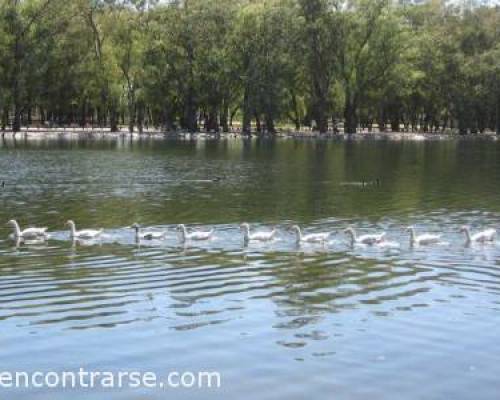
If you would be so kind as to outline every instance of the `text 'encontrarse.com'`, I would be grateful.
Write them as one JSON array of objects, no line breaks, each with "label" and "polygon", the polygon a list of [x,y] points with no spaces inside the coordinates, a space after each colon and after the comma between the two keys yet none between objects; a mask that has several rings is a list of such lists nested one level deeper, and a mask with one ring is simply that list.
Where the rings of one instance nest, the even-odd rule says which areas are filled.
[{"label": "text 'encontrarse.com'", "polygon": [[77,371],[51,372],[24,372],[0,371],[0,389],[35,389],[39,388],[58,389],[119,389],[123,388],[170,389],[217,389],[221,387],[221,373],[212,371],[185,372],[172,371],[161,376],[153,372],[127,371],[112,372],[108,371],[88,371],[81,368]]}]

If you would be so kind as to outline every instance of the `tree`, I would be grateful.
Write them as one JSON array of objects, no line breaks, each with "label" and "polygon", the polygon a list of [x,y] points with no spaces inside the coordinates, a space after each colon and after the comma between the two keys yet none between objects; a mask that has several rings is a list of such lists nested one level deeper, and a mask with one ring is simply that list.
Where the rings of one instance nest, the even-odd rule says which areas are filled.
[{"label": "tree", "polygon": [[396,13],[392,12],[388,0],[360,0],[355,2],[350,2],[339,8],[335,16],[336,34],[337,38],[335,47],[339,81],[344,91],[344,114],[345,132],[350,133],[355,133],[358,125],[358,109],[363,97],[369,89],[384,81],[389,74],[391,69],[397,65],[402,43],[401,38],[402,25]]},{"label": "tree", "polygon": [[140,0],[0,0],[0,126],[5,130],[10,124],[14,133],[38,120],[56,126],[93,124],[117,132],[124,124],[132,132],[150,124],[168,131],[180,128],[193,132],[202,129],[213,132],[229,131],[233,118],[239,118],[245,133],[274,133],[280,127],[309,125],[323,133],[328,132],[329,120],[343,120],[345,133],[355,133],[360,123],[371,130],[377,123],[380,130],[404,128],[423,131],[450,130],[464,134],[495,130],[500,133],[500,8],[456,6],[443,0],[431,0],[420,6],[400,5],[388,0]]},{"label": "tree", "polygon": [[307,71],[310,81],[311,107],[311,114],[315,120],[317,129],[322,133],[328,132],[328,115],[330,108],[329,94],[334,72],[334,56],[337,44],[335,35],[333,34],[332,30],[335,23],[332,14],[331,6],[327,0],[299,0],[299,2],[304,20],[304,40],[307,44],[306,49]]},{"label": "tree", "polygon": [[63,18],[56,24],[53,17],[59,9],[64,9],[63,1],[57,0],[33,0],[29,1],[7,0],[1,7],[6,46],[5,58],[8,62],[3,70],[5,75],[9,93],[9,100],[13,108],[13,121],[12,128],[15,133],[21,129],[21,116],[24,109],[28,106],[32,99],[28,98],[30,88],[27,84],[35,66],[36,51],[50,36],[58,33],[67,25]]}]

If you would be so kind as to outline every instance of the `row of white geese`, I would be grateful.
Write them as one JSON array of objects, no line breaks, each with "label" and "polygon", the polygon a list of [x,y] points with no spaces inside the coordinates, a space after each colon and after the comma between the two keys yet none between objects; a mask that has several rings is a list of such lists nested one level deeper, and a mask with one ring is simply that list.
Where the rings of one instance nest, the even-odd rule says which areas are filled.
[{"label": "row of white geese", "polygon": [[[49,238],[48,229],[32,227],[22,230],[17,221],[11,220],[6,224],[13,228],[13,238],[17,240],[45,240]],[[376,245],[386,243],[386,232],[358,236],[353,226],[343,230],[348,236],[352,244]],[[243,236],[243,241],[248,242],[253,241],[266,242],[273,241],[279,233],[277,229],[265,231],[252,231],[249,223],[244,223],[240,226]],[[188,231],[185,225],[181,224],[177,226],[178,240],[183,243],[187,241],[205,241],[213,238],[215,230],[206,231],[194,230]],[[463,226],[459,231],[465,234],[466,244],[494,242],[497,233],[495,229],[488,229],[472,234],[468,226]],[[295,233],[297,243],[327,243],[333,232],[303,234],[299,226],[295,225],[289,229]],[[74,222],[70,220],[66,223],[70,231],[70,238],[74,240],[90,240],[99,238],[103,233],[104,229],[93,229],[77,230]],[[417,235],[414,227],[407,227],[410,237],[410,245],[426,245],[437,244],[442,241],[442,235],[428,233]],[[162,240],[167,236],[167,232],[144,229],[136,223],[129,228],[134,229],[136,240]]]}]

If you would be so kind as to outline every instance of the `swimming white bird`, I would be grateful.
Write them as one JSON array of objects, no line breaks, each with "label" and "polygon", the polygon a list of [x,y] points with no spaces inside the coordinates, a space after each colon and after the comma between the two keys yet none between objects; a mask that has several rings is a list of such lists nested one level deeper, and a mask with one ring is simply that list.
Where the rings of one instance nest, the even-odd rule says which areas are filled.
[{"label": "swimming white bird", "polygon": [[386,233],[385,232],[380,234],[369,234],[358,237],[353,227],[348,227],[344,232],[350,236],[351,240],[351,244],[362,244],[371,245],[378,244],[383,242],[386,235]]},{"label": "swimming white bird", "polygon": [[103,233],[103,229],[95,230],[90,229],[77,231],[75,223],[71,220],[68,220],[66,224],[70,227],[70,235],[71,239],[92,239],[97,238]]},{"label": "swimming white bird", "polygon": [[410,233],[410,244],[413,245],[427,245],[439,243],[441,239],[441,235],[433,234],[425,234],[417,235],[413,226],[411,226],[406,229],[406,231]]},{"label": "swimming white bird", "polygon": [[460,232],[464,233],[466,237],[466,243],[468,244],[476,242],[479,243],[491,242],[495,240],[496,236],[496,232],[497,233],[495,229],[488,229],[477,233],[472,235],[468,226],[462,226],[460,230]]},{"label": "swimming white bird", "polygon": [[327,242],[331,234],[330,232],[324,233],[316,233],[303,235],[301,230],[299,226],[295,225],[290,228],[296,233],[296,239],[297,243],[303,242],[314,243],[314,242],[318,243],[322,243]]},{"label": "swimming white bird", "polygon": [[178,234],[179,241],[184,242],[188,240],[193,240],[198,241],[207,240],[211,239],[215,231],[214,229],[213,229],[209,231],[196,231],[188,232],[185,226],[186,225],[181,224],[177,226]]},{"label": "swimming white bird", "polygon": [[39,240],[48,238],[47,229],[46,227],[40,228],[31,227],[21,231],[19,224],[16,220],[11,220],[6,224],[14,229],[14,233],[13,235],[15,239]]},{"label": "swimming white bird", "polygon": [[143,231],[140,226],[140,225],[136,223],[131,226],[135,231],[135,234],[136,240],[157,240],[164,239],[166,235],[165,231],[161,232],[149,231]]},{"label": "swimming white bird", "polygon": [[240,227],[243,233],[244,239],[245,242],[252,241],[270,241],[274,239],[276,235],[277,232],[275,228],[271,231],[263,231],[252,233],[250,233],[250,225],[247,223],[243,223]]}]

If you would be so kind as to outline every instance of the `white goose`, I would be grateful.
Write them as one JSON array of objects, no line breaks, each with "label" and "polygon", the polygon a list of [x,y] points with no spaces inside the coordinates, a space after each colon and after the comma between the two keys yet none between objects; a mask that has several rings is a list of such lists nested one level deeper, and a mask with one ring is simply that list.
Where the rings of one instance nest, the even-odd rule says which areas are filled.
[{"label": "white goose", "polygon": [[308,243],[323,243],[327,242],[331,234],[330,232],[324,233],[316,233],[303,235],[301,230],[299,226],[295,225],[290,228],[296,233],[296,239],[297,243],[303,242]]},{"label": "white goose", "polygon": [[180,242],[184,242],[188,240],[200,241],[207,240],[211,239],[215,231],[214,229],[213,229],[209,231],[196,231],[188,232],[184,224],[181,224],[177,226],[178,233],[178,237]]},{"label": "white goose", "polygon": [[344,232],[350,236],[351,240],[351,244],[359,244],[372,245],[381,243],[384,241],[386,234],[385,232],[380,234],[371,234],[363,235],[358,237],[353,227],[348,227]]},{"label": "white goose", "polygon": [[469,226],[461,226],[460,232],[464,233],[466,237],[466,244],[475,243],[483,243],[490,242],[494,241],[496,237],[496,233],[497,233],[495,229],[489,229],[479,232],[475,234],[471,234]]},{"label": "white goose", "polygon": [[93,239],[97,238],[103,233],[103,229],[95,230],[90,229],[77,231],[76,228],[74,221],[70,220],[68,220],[66,224],[70,227],[70,235],[71,239]]},{"label": "white goose", "polygon": [[21,230],[19,225],[16,220],[10,220],[6,225],[13,227],[14,231],[13,235],[15,239],[38,240],[48,238],[47,229],[46,227],[41,228],[37,228],[33,227]]},{"label": "white goose", "polygon": [[439,243],[441,240],[442,235],[432,234],[425,234],[417,235],[414,227],[410,226],[405,230],[410,233],[410,244],[413,245],[419,246],[420,245],[427,245]]},{"label": "white goose", "polygon": [[250,225],[247,223],[243,223],[240,227],[243,233],[244,240],[245,242],[252,241],[270,241],[274,239],[276,235],[277,232],[275,228],[271,231],[263,231],[252,233],[250,233]]},{"label": "white goose", "polygon": [[161,232],[149,231],[143,231],[139,224],[135,223],[134,225],[133,223],[132,227],[135,231],[135,236],[136,240],[157,240],[164,239],[166,235],[165,231]]}]

